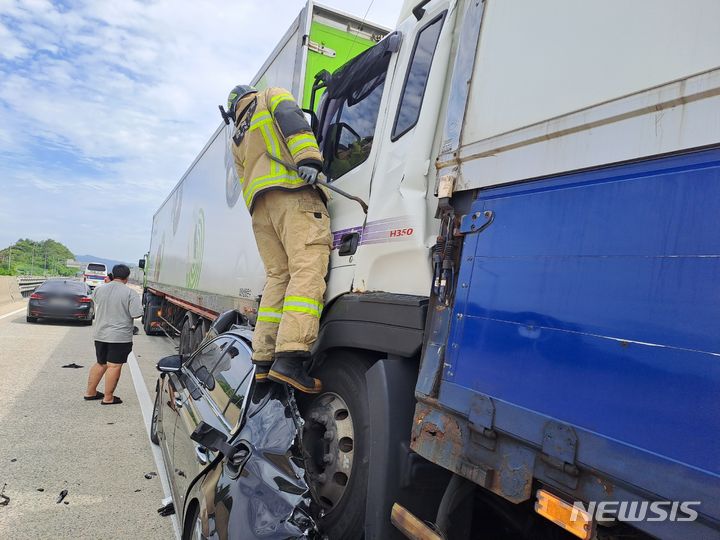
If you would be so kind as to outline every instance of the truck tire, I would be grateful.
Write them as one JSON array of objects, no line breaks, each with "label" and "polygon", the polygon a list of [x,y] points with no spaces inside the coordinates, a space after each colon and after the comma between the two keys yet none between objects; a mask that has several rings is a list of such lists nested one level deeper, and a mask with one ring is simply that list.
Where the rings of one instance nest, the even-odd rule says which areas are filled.
[{"label": "truck tire", "polygon": [[145,310],[143,316],[143,328],[146,335],[151,336],[156,334],[151,325],[151,317],[150,313],[151,307],[149,301],[145,306]]},{"label": "truck tire", "polygon": [[320,522],[321,531],[330,538],[359,539],[363,537],[370,451],[368,392],[365,373],[373,361],[358,352],[342,350],[334,353],[313,375],[323,381],[323,391],[315,396],[303,396],[299,405],[306,424],[303,437],[303,447],[311,456],[306,465],[318,504],[323,508],[325,513]]},{"label": "truck tire", "polygon": [[36,323],[38,320],[38,318],[36,317],[27,316],[26,318],[26,322],[31,323]]}]

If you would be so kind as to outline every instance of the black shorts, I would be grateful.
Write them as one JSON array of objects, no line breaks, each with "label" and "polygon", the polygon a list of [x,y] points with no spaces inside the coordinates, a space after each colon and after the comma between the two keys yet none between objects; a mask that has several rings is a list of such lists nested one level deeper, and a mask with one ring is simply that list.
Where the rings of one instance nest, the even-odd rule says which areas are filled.
[{"label": "black shorts", "polygon": [[114,364],[123,364],[127,362],[128,356],[132,350],[132,342],[126,343],[112,343],[97,341],[95,341],[96,355],[97,363],[104,365],[108,362]]}]

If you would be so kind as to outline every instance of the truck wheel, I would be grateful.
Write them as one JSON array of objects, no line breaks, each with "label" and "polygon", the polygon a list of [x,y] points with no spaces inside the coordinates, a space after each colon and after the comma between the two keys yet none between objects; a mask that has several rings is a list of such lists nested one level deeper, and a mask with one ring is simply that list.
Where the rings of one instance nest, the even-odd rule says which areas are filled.
[{"label": "truck wheel", "polygon": [[342,351],[329,358],[313,375],[321,379],[323,383],[323,392],[315,396],[305,397],[300,405],[306,424],[303,436],[303,445],[310,458],[305,461],[316,501],[325,512],[319,523],[322,530],[329,538],[358,539],[363,538],[369,459],[369,425],[368,392],[365,374],[372,362],[364,356],[354,352]]},{"label": "truck wheel", "polygon": [[145,334],[149,336],[154,335],[155,332],[151,326],[151,314],[150,316],[151,307],[149,303],[146,303],[143,318],[143,327]]}]

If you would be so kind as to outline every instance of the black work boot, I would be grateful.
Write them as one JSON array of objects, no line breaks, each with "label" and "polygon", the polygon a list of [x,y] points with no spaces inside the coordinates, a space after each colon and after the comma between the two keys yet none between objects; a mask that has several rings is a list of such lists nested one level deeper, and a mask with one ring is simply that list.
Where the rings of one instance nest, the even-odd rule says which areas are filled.
[{"label": "black work boot", "polygon": [[270,380],[280,383],[285,383],[302,392],[314,394],[319,393],[322,389],[322,385],[321,381],[308,375],[303,364],[305,361],[310,359],[310,353],[303,351],[286,352],[276,353],[275,360],[270,369],[268,376]]},{"label": "black work boot", "polygon": [[268,374],[273,363],[273,360],[258,360],[252,359],[252,362],[255,366],[255,382],[260,383],[268,382]]}]

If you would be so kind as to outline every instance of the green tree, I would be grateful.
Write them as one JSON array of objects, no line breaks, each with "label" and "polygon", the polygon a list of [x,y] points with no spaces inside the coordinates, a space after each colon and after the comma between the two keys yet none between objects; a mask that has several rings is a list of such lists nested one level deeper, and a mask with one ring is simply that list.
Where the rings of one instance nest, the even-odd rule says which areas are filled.
[{"label": "green tree", "polygon": [[75,274],[76,270],[66,266],[66,261],[74,259],[73,253],[61,243],[51,239],[37,242],[29,239],[20,239],[14,244],[0,251],[0,275],[20,275],[24,274],[41,275],[71,276]]}]

